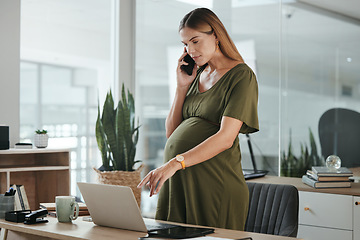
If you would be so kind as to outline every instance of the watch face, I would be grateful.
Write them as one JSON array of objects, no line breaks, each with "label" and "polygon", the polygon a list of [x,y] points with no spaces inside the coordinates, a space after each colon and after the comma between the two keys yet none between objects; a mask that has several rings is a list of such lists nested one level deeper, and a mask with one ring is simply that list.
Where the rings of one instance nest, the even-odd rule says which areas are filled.
[{"label": "watch face", "polygon": [[177,155],[176,158],[176,160],[180,162],[184,160],[184,157],[181,155]]}]

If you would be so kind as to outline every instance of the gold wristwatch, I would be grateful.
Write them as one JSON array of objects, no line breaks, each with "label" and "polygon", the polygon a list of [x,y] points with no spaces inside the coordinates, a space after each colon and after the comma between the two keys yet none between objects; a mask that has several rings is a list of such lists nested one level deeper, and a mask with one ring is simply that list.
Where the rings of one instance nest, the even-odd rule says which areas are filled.
[{"label": "gold wristwatch", "polygon": [[186,169],[185,168],[184,156],[180,155],[178,155],[174,158],[181,164],[182,168],[182,169]]}]

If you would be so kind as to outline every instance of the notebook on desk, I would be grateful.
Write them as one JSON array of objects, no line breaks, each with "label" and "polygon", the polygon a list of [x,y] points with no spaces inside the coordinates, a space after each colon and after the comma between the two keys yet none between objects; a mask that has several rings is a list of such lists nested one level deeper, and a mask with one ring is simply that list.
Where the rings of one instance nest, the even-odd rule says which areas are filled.
[{"label": "notebook on desk", "polygon": [[83,197],[93,222],[98,225],[102,226],[111,227],[143,232],[148,232],[163,229],[167,229],[175,227],[177,226],[175,225],[161,223],[153,219],[143,219],[136,200],[130,187],[113,185],[100,184],[77,182],[78,186]]}]

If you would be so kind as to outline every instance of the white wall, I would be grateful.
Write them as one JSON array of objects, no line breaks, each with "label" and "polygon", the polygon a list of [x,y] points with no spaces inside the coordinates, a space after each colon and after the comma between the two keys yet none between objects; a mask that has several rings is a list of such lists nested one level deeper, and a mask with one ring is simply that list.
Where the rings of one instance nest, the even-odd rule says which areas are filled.
[{"label": "white wall", "polygon": [[114,21],[115,25],[113,30],[114,38],[112,43],[114,48],[113,57],[115,67],[114,69],[115,87],[118,91],[118,96],[122,95],[121,94],[121,88],[123,83],[127,89],[135,95],[135,27],[135,23],[136,1],[130,0],[124,0],[120,1],[115,1],[114,8],[115,13],[114,16],[115,17]]},{"label": "white wall", "polygon": [[13,147],[15,143],[19,141],[19,77],[20,55],[20,0],[0,0],[0,124],[10,125],[10,147]]}]

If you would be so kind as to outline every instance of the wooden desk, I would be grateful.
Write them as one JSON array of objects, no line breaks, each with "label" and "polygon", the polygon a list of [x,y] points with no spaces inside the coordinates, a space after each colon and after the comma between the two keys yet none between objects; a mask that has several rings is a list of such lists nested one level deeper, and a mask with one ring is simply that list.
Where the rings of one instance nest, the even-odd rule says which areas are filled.
[{"label": "wooden desk", "polygon": [[0,192],[3,193],[8,190],[11,184],[24,185],[31,210],[38,210],[40,202],[54,202],[56,195],[70,195],[70,163],[69,150],[65,149],[46,149],[20,149],[0,150]]},{"label": "wooden desk", "polygon": [[[138,238],[146,236],[146,233],[125,230],[113,228],[97,226],[90,222],[83,221],[81,217],[71,223],[58,223],[57,218],[47,217],[50,223],[46,223],[34,225],[26,225],[22,223],[16,223],[0,220],[1,236],[0,240],[11,239],[32,239],[36,240],[55,239],[77,240],[92,239],[96,240],[100,239],[104,240],[109,239],[134,240],[138,240]],[[213,237],[236,239],[247,237],[252,237],[253,240],[290,240],[295,238],[284,237],[278,236],[261,234],[230,230],[222,229],[216,229],[214,234],[207,235]],[[10,237],[6,238],[7,232]]]}]

